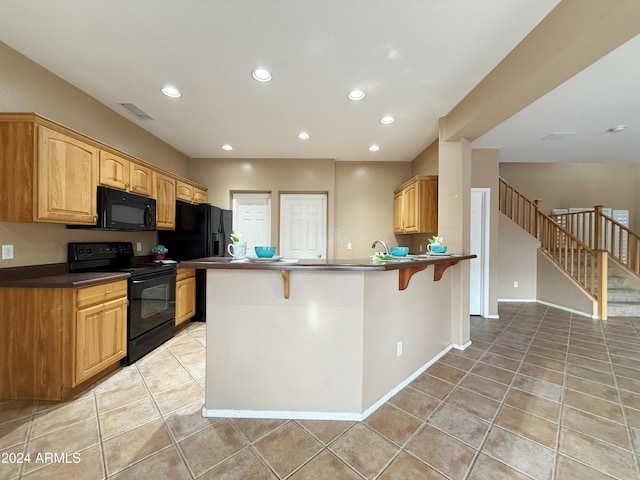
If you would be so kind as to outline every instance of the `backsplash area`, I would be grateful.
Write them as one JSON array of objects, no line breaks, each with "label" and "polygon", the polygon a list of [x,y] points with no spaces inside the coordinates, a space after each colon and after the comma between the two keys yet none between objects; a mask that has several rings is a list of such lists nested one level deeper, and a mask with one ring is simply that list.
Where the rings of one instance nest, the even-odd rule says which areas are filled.
[{"label": "backsplash area", "polygon": [[[28,223],[0,222],[0,245],[14,245],[14,258],[10,260],[0,260],[0,268],[67,262],[67,242],[129,241],[133,243],[135,255],[151,255],[151,249],[156,243],[156,232],[97,231],[89,230],[74,230],[68,229],[62,224],[47,223],[41,222]],[[142,243],[141,251],[136,250],[137,241]]]}]

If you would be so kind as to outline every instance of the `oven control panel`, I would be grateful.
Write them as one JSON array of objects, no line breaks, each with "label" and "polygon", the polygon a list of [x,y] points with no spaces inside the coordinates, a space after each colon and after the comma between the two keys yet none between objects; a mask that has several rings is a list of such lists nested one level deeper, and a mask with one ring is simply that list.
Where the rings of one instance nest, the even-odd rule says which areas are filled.
[{"label": "oven control panel", "polygon": [[88,243],[68,243],[68,262],[73,262],[93,260],[120,259],[134,257],[133,247],[131,242],[96,242]]}]

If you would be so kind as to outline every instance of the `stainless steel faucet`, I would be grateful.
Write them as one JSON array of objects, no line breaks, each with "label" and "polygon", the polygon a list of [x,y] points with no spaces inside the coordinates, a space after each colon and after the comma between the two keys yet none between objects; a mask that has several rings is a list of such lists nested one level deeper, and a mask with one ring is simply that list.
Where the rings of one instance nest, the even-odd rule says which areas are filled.
[{"label": "stainless steel faucet", "polygon": [[375,248],[376,244],[379,243],[383,246],[385,254],[389,255],[389,250],[387,246],[384,241],[380,240],[375,240],[372,244],[371,248]]}]

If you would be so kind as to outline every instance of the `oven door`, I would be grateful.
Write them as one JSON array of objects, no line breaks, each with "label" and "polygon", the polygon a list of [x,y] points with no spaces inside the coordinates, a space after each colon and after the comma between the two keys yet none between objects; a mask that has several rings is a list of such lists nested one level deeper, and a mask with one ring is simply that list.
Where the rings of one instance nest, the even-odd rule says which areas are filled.
[{"label": "oven door", "polygon": [[128,339],[133,339],[145,333],[166,322],[175,321],[175,295],[176,275],[175,271],[170,272],[166,271],[131,277],[130,281],[128,331]]}]

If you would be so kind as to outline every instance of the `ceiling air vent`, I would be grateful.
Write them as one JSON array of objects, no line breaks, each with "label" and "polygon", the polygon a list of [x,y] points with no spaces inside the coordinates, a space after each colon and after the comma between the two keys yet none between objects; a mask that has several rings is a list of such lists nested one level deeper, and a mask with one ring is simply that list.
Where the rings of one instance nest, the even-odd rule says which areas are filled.
[{"label": "ceiling air vent", "polygon": [[542,137],[542,140],[561,140],[565,139],[570,138],[576,135],[576,132],[570,132],[566,131],[568,132],[554,132],[545,136],[546,137]]},{"label": "ceiling air vent", "polygon": [[140,120],[154,120],[148,114],[132,103],[117,103],[129,112]]}]

